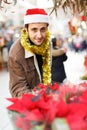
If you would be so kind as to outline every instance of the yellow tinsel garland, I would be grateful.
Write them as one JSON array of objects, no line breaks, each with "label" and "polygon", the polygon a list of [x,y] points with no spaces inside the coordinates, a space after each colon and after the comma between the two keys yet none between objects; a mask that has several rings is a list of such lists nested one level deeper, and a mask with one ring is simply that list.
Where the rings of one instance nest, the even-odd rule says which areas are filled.
[{"label": "yellow tinsel garland", "polygon": [[50,34],[47,30],[46,35],[46,39],[45,37],[44,41],[40,46],[32,45],[29,43],[29,36],[25,29],[22,29],[21,38],[21,44],[24,48],[25,49],[28,51],[30,51],[36,54],[38,54],[42,55],[43,61],[43,67],[42,65],[43,73],[43,83],[47,85],[49,85],[51,82],[51,63],[50,48],[50,41],[49,43],[50,39]]}]

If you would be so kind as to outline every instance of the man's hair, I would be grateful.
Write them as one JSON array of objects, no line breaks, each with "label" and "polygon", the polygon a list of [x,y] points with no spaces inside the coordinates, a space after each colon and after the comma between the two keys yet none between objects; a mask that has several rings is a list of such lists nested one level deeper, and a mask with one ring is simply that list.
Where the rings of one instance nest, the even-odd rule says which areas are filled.
[{"label": "man's hair", "polygon": [[51,42],[52,41],[53,48],[55,48],[56,44],[56,38],[52,38]]},{"label": "man's hair", "polygon": [[28,24],[25,24],[25,28],[28,29]]},{"label": "man's hair", "polygon": [[[25,24],[25,28],[28,29],[29,24]],[[46,25],[49,26],[49,24]]]}]

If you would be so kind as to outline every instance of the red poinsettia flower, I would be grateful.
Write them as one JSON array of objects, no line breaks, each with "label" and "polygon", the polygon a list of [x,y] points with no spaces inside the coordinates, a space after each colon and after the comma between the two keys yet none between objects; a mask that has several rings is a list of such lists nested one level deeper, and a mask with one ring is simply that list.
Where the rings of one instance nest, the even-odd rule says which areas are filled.
[{"label": "red poinsettia flower", "polygon": [[57,118],[64,118],[67,120],[69,127],[70,125],[70,130],[87,130],[87,83],[81,83],[77,85],[70,84],[66,84],[60,85],[56,83],[57,84],[50,84],[50,86],[47,86],[43,84],[41,84],[34,88],[33,93],[34,94],[23,94],[21,98],[8,98],[6,99],[12,102],[12,104],[6,108],[9,110],[19,112],[19,116],[16,121],[16,126],[22,130],[27,130],[31,129],[36,125],[44,124],[46,129],[49,125],[51,127],[52,122]]},{"label": "red poinsettia flower", "polygon": [[84,121],[82,117],[81,118],[79,114],[75,114],[77,115],[72,115],[68,116],[67,121],[70,127],[70,130],[87,130],[87,122]]},{"label": "red poinsettia flower", "polygon": [[45,102],[43,97],[39,95],[36,96],[32,94],[24,94],[21,99],[16,98],[18,99],[11,98],[13,99],[9,98],[7,99],[13,102],[13,104],[7,107],[7,109],[12,110],[19,112],[24,112],[26,110],[31,110],[37,108],[35,107],[40,107],[41,109],[41,107],[46,109],[47,107],[48,109],[48,106]]},{"label": "red poinsettia flower", "polygon": [[70,126],[71,130],[81,130],[79,129],[86,130],[87,128],[87,104],[82,104],[84,103],[80,104],[82,103],[79,103],[75,104],[70,104],[70,109],[69,107],[70,111],[66,118],[67,118],[67,120]]},{"label": "red poinsettia flower", "polygon": [[82,93],[82,94],[79,98],[80,102],[85,103],[87,104],[87,90]]},{"label": "red poinsettia flower", "polygon": [[41,111],[42,112],[46,123],[51,124],[54,119],[55,119],[57,111],[57,102],[55,101],[49,100],[47,103],[49,107],[45,112],[42,108]]},{"label": "red poinsettia flower", "polygon": [[44,117],[42,113],[39,109],[33,109],[33,110],[26,113],[25,116],[26,114],[26,119],[30,120],[31,121],[44,121]]},{"label": "red poinsettia flower", "polygon": [[26,108],[27,110],[31,110],[37,108],[38,107],[47,108],[47,104],[45,103],[44,98],[40,95],[34,95],[30,98],[31,95],[29,94],[24,94],[21,99],[21,100],[23,104]]},{"label": "red poinsettia flower", "polygon": [[59,95],[59,99],[62,100],[64,100],[66,103],[68,100],[68,98],[76,94],[77,90],[76,92],[76,89],[74,85],[72,86],[65,84],[67,85],[65,85],[61,87],[60,86],[59,93],[60,91]]},{"label": "red poinsettia flower", "polygon": [[56,84],[51,85],[51,90],[59,90],[60,86],[58,83],[54,83]]},{"label": "red poinsettia flower", "polygon": [[10,101],[14,103],[7,107],[8,111],[9,110],[20,112],[22,112],[26,110],[25,106],[23,105],[20,99],[16,98],[8,98],[6,99]]},{"label": "red poinsettia flower", "polygon": [[24,118],[20,116],[18,116],[16,120],[16,127],[21,129],[22,130],[30,130],[32,126],[31,125],[29,121],[30,120],[27,120],[24,116]]},{"label": "red poinsettia flower", "polygon": [[68,115],[69,111],[69,107],[67,103],[64,102],[66,101],[61,100],[57,105],[57,110],[56,117],[66,117]]}]

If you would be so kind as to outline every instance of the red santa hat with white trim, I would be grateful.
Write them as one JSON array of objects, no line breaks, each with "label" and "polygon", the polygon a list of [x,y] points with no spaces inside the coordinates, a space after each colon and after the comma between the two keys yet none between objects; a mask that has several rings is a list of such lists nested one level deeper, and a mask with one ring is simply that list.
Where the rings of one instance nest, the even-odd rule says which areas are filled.
[{"label": "red santa hat with white trim", "polygon": [[36,8],[31,8],[33,9],[28,9],[27,8],[26,13],[24,17],[24,24],[35,23],[39,23],[37,22],[44,23],[48,23],[49,25],[49,17],[47,13],[44,9]]}]

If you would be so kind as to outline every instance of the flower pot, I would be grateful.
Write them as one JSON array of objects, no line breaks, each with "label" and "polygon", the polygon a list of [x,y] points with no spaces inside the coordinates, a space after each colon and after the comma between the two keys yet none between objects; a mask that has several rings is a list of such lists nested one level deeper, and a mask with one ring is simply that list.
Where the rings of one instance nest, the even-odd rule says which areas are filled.
[{"label": "flower pot", "polygon": [[16,123],[17,116],[19,116],[19,113],[12,111],[8,111],[8,114],[13,127],[13,130],[20,130],[17,128],[15,123]]}]

